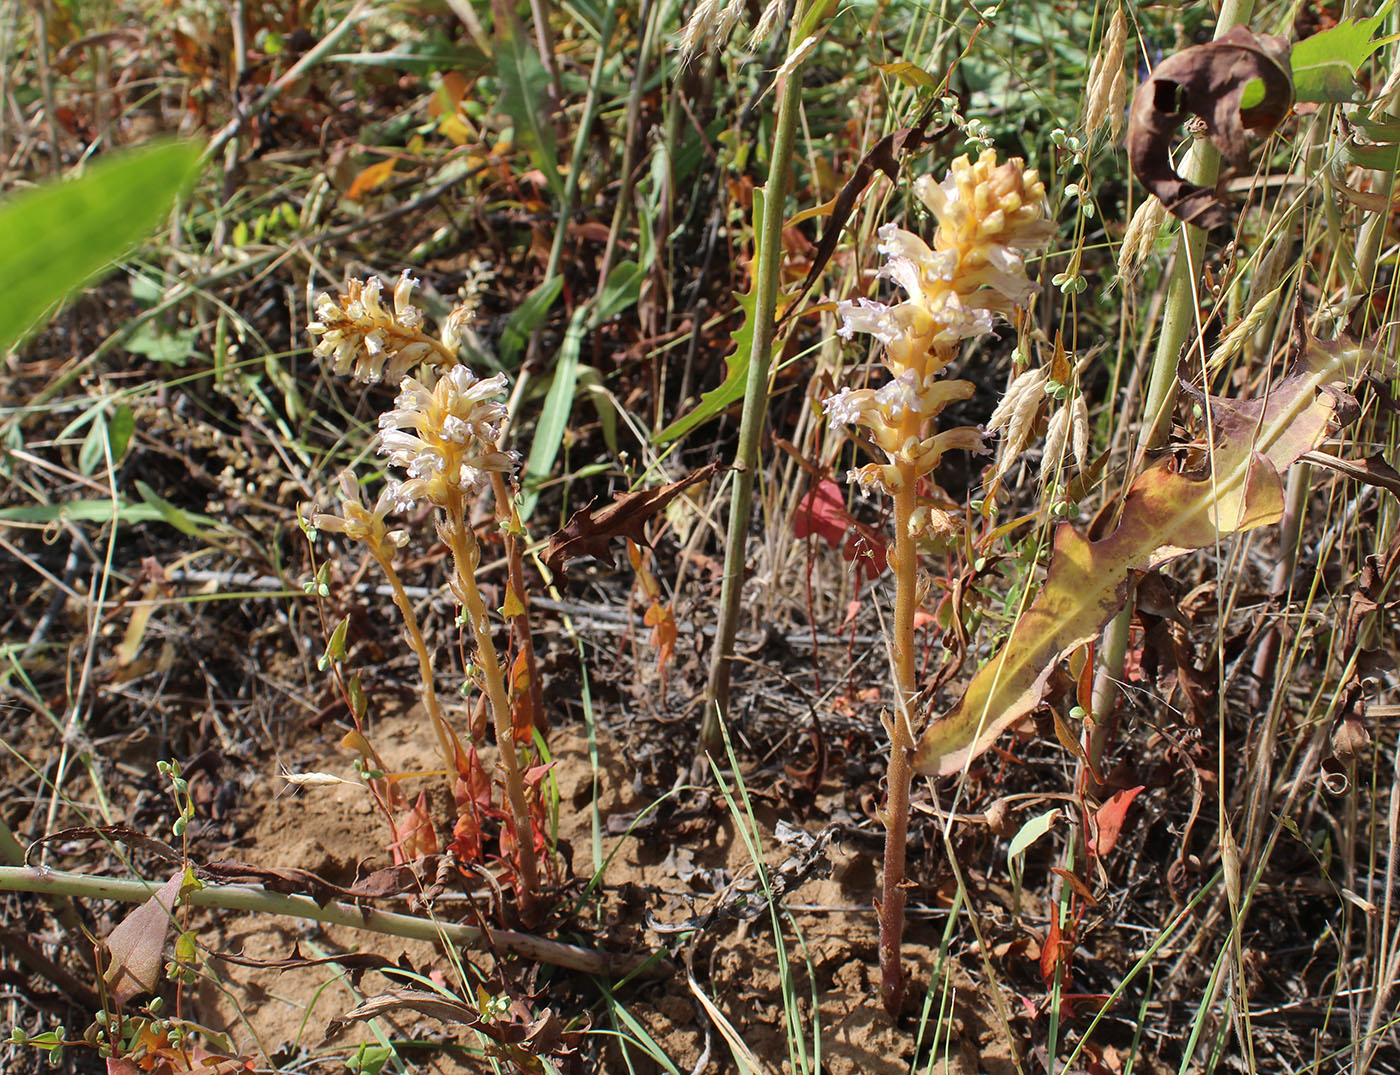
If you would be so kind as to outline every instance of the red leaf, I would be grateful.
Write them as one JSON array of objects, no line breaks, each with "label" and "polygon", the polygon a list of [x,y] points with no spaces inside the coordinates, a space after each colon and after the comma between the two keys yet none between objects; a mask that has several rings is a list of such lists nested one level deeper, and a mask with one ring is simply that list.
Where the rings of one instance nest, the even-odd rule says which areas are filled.
[{"label": "red leaf", "polygon": [[1119,838],[1128,809],[1138,794],[1144,790],[1144,786],[1135,786],[1115,793],[1097,809],[1095,816],[1097,831],[1094,848],[1096,854],[1101,857],[1105,856],[1113,850]]},{"label": "red leaf", "polygon": [[800,502],[793,521],[794,535],[800,539],[815,533],[834,548],[839,545],[852,519],[845,509],[840,487],[831,479],[823,479],[816,484]]},{"label": "red leaf", "polygon": [[439,850],[437,838],[428,810],[426,792],[421,792],[409,814],[397,825],[393,850],[395,864],[412,861],[423,856],[437,854]]},{"label": "red leaf", "polygon": [[1040,971],[1047,988],[1051,987],[1061,962],[1061,951],[1062,947],[1058,905],[1052,904],[1050,908],[1050,926],[1039,960]]}]

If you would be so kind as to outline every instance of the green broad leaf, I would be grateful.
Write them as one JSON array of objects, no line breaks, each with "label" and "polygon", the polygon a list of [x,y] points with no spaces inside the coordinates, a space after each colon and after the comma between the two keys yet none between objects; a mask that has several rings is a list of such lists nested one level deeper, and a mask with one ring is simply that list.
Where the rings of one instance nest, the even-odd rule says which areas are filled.
[{"label": "green broad leaf", "polygon": [[516,142],[527,150],[533,163],[541,172],[557,199],[563,200],[564,186],[560,176],[556,137],[545,106],[546,92],[549,82],[548,74],[537,52],[521,30],[513,12],[508,11],[503,18],[498,10],[496,19],[497,71],[503,91],[496,107],[513,121]]},{"label": "green broad leaf", "polygon": [[334,663],[340,663],[344,661],[347,655],[346,639],[348,634],[349,616],[343,618],[334,630],[322,656],[318,661],[319,670],[324,671]]},{"label": "green broad leaf", "polygon": [[1357,117],[1351,120],[1370,144],[1360,144],[1350,139],[1344,149],[1344,155],[1349,162],[1359,166],[1393,173],[1400,172],[1400,116],[1386,113],[1374,118]]},{"label": "green broad leaf", "polygon": [[531,335],[547,317],[551,308],[562,292],[563,282],[562,277],[554,277],[537,286],[508,319],[503,329],[498,348],[501,363],[504,368],[511,369],[517,366]]},{"label": "green broad leaf", "polygon": [[125,404],[121,404],[115,410],[108,422],[108,434],[110,451],[114,464],[120,463],[125,455],[135,428],[135,417],[132,408]]},{"label": "green broad leaf", "polygon": [[1379,14],[1365,19],[1347,19],[1328,29],[1297,42],[1292,48],[1290,61],[1296,102],[1345,102],[1353,100],[1358,92],[1357,79],[1361,68],[1371,54],[1400,35],[1372,39],[1392,3],[1387,2]]},{"label": "green broad leaf", "polygon": [[160,520],[167,523],[188,536],[194,536],[211,544],[219,544],[221,540],[217,532],[222,531],[228,534],[228,530],[224,525],[209,517],[179,508],[160,497],[147,483],[137,480],[136,485],[137,491],[146,505],[156,511]]},{"label": "green broad leaf", "polygon": [[48,524],[58,521],[105,523],[114,519],[126,525],[162,521],[164,517],[155,507],[122,501],[115,504],[110,500],[87,500],[52,504],[30,504],[0,509],[0,523]]},{"label": "green broad leaf", "polygon": [[669,443],[708,421],[744,398],[746,388],[753,336],[753,318],[756,305],[756,281],[748,293],[735,296],[744,314],[742,325],[733,334],[734,348],[727,358],[727,374],[723,384],[703,394],[699,403],[695,408],[657,433],[653,439],[657,445]]},{"label": "green broad leaf", "polygon": [[49,183],[5,200],[0,206],[0,278],[5,280],[6,298],[0,305],[0,354],[11,350],[57,303],[70,296],[152,231],[164,219],[176,197],[194,179],[201,149],[191,142],[163,142],[96,161],[75,180]]},{"label": "green broad leaf", "polygon": [[1008,862],[1014,864],[1016,860],[1023,856],[1028,849],[1051,830],[1060,811],[1056,808],[1034,817],[1023,824],[1012,839],[1007,852]]},{"label": "green broad leaf", "polygon": [[575,310],[565,334],[553,371],[553,378],[537,425],[522,481],[524,492],[519,512],[522,523],[528,522],[537,503],[539,486],[551,473],[567,430],[576,391],[580,368],[579,357],[582,340],[589,315],[589,304],[583,304]]},{"label": "green broad leaf", "polygon": [[615,266],[609,273],[589,320],[590,326],[596,326],[621,313],[636,303],[639,297],[644,274],[642,268],[634,261],[624,261]]},{"label": "green broad leaf", "polygon": [[1370,118],[1358,116],[1349,118],[1353,126],[1358,127],[1371,142],[1400,143],[1400,116],[1384,112],[1380,117]]},{"label": "green broad leaf", "polygon": [[110,442],[107,418],[99,405],[90,424],[79,453],[79,472],[89,478],[102,467],[106,456],[107,448]]},{"label": "green broad leaf", "polygon": [[195,352],[195,341],[198,335],[198,329],[166,329],[155,321],[147,321],[138,327],[125,341],[124,346],[129,352],[142,355],[156,362],[179,367],[183,367]]},{"label": "green broad leaf", "polygon": [[418,45],[409,44],[404,47],[378,52],[338,53],[328,56],[325,62],[354,66],[388,68],[424,74],[437,70],[461,70],[469,76],[478,74],[488,67],[487,57],[478,49],[470,45],[426,42]]},{"label": "green broad leaf", "polygon": [[1400,144],[1359,145],[1353,142],[1346,145],[1343,155],[1349,163],[1362,167],[1400,175]]}]

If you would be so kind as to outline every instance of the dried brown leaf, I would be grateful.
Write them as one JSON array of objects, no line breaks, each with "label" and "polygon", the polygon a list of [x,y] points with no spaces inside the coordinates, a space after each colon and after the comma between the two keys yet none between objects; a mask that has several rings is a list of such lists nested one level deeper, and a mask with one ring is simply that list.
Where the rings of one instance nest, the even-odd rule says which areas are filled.
[{"label": "dried brown leaf", "polygon": [[120,1005],[143,993],[153,992],[159,984],[167,936],[186,871],[181,868],[146,901],[130,912],[108,935],[105,944],[110,960],[103,977],[111,1000]]},{"label": "dried brown leaf", "polygon": [[563,528],[550,537],[548,549],[543,559],[545,565],[556,579],[562,579],[565,567],[571,560],[590,555],[612,563],[610,541],[625,537],[649,547],[644,528],[647,521],[662,510],[678,495],[686,489],[713,476],[721,465],[715,460],[683,479],[657,487],[619,495],[609,504],[595,511],[594,500],[574,514]]},{"label": "dried brown leaf", "polygon": [[[1238,25],[1213,42],[1188,48],[1165,59],[1138,89],[1130,111],[1127,145],[1131,167],[1145,187],[1182,221],[1207,229],[1225,225],[1231,215],[1214,191],[1186,181],[1174,170],[1170,155],[1174,132],[1192,114],[1204,120],[1207,135],[1225,157],[1236,163],[1247,162],[1249,147],[1247,129],[1262,137],[1276,129],[1294,103],[1287,38],[1258,34]],[[1256,78],[1264,84],[1264,100],[1248,109],[1240,109],[1246,85]]]}]

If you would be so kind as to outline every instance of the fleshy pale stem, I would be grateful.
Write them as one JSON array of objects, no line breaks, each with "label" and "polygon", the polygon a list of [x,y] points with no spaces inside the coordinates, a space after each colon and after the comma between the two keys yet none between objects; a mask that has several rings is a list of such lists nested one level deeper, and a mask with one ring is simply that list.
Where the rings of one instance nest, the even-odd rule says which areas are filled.
[{"label": "fleshy pale stem", "polygon": [[436,736],[449,781],[456,770],[456,749],[442,713],[436,691],[431,657],[409,598],[389,556],[377,546],[371,546],[371,552],[390,585],[394,602],[401,613],[410,645],[418,659],[422,686],[421,697]]},{"label": "fleshy pale stem", "polygon": [[520,880],[520,909],[522,918],[528,923],[535,920],[535,901],[538,891],[538,871],[535,857],[533,832],[503,670],[492,634],[488,611],[475,579],[479,550],[466,522],[463,499],[459,496],[449,500],[446,510],[445,537],[453,554],[456,595],[462,603],[472,630],[482,679],[492,714],[514,829],[518,873]]},{"label": "fleshy pale stem", "polygon": [[492,482],[497,518],[505,535],[508,563],[508,585],[521,606],[511,619],[517,644],[526,656],[531,713],[535,728],[543,735],[548,732],[548,719],[544,709],[542,692],[537,671],[537,661],[529,619],[529,600],[523,565],[525,531],[516,508],[514,491],[501,473],[492,473]]},{"label": "fleshy pale stem", "polygon": [[[767,182],[761,191],[755,191],[755,209],[762,206],[755,285],[756,296],[753,330],[731,496],[719,613],[700,734],[700,754],[723,757],[723,722],[728,716],[731,663],[738,629],[755,474],[759,459],[759,445],[766,417],[782,245],[784,198],[795,141],[802,84],[800,62],[782,80]],[[799,1],[792,17],[791,49],[797,48],[808,5]]]},{"label": "fleshy pale stem", "polygon": [[901,945],[905,920],[905,868],[913,752],[915,747],[913,702],[918,693],[915,658],[915,614],[918,604],[917,586],[918,555],[916,538],[910,533],[910,522],[917,504],[917,474],[913,464],[903,464],[898,468],[902,482],[894,497],[895,548],[892,563],[896,589],[892,641],[893,672],[897,703],[890,725],[891,746],[887,774],[887,794],[883,817],[886,834],[879,920],[880,934],[881,1002],[892,1018],[898,1019],[904,989]]}]

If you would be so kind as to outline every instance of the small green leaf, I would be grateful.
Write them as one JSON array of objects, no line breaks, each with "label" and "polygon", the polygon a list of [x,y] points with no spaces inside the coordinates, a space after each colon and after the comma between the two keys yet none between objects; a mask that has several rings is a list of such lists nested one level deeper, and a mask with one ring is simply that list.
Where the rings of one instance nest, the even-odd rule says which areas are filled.
[{"label": "small green leaf", "polygon": [[1049,832],[1060,812],[1058,807],[1032,818],[1023,824],[1012,839],[1007,852],[1008,862],[1015,863],[1037,841]]},{"label": "small green leaf", "polygon": [[367,710],[367,699],[362,686],[359,674],[355,673],[346,684],[347,695],[351,711],[357,721],[363,719]]},{"label": "small green leaf", "polygon": [[156,362],[183,367],[194,352],[194,343],[198,333],[198,329],[166,330],[154,321],[146,321],[123,344],[128,351],[145,356]]},{"label": "small green leaf", "polygon": [[192,180],[201,149],[190,142],[165,142],[100,160],[85,169],[80,178],[67,182],[55,182],[7,199],[0,207],[0,279],[5,279],[6,295],[0,306],[0,353],[10,350],[51,307],[70,295],[145,236],[163,219],[179,191]]},{"label": "small green leaf", "polygon": [[79,470],[82,475],[90,477],[102,466],[109,441],[107,421],[102,409],[98,407],[85,437],[79,453]]},{"label": "small green leaf", "polygon": [[1293,46],[1290,59],[1296,100],[1300,102],[1344,102],[1353,100],[1358,92],[1357,78],[1361,67],[1376,49],[1396,39],[1397,35],[1378,39],[1372,37],[1387,13],[1384,9],[1380,14],[1364,19],[1345,19],[1328,29],[1300,41]]},{"label": "small green leaf", "polygon": [[532,333],[543,322],[562,291],[563,279],[557,276],[537,286],[508,319],[503,329],[498,350],[502,366],[508,369],[516,367]]},{"label": "small green leaf", "polygon": [[349,618],[348,616],[341,620],[333,632],[326,647],[323,659],[325,663],[322,667],[328,667],[331,662],[339,663],[344,661],[347,655],[346,639],[348,634]]},{"label": "small green leaf", "polygon": [[916,89],[935,89],[938,85],[938,80],[916,64],[906,61],[876,65],[880,71]]},{"label": "small green leaf", "polygon": [[135,419],[132,407],[122,403],[116,409],[108,424],[110,451],[114,463],[119,463],[125,455],[135,428]]}]

